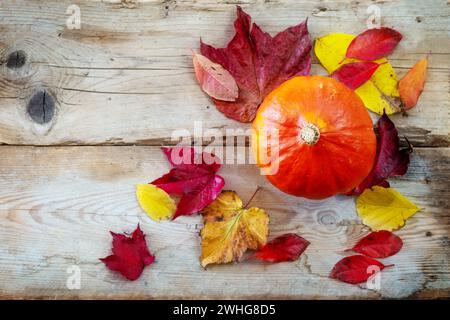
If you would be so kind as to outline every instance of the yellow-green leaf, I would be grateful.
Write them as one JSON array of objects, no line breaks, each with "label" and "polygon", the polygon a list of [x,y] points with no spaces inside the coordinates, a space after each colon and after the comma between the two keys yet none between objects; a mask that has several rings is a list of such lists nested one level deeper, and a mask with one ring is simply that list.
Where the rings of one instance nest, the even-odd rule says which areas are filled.
[{"label": "yellow-green leaf", "polygon": [[220,195],[209,205],[202,212],[205,224],[201,232],[202,244],[201,265],[204,267],[209,264],[218,263],[216,264],[238,261],[247,249],[256,250],[267,242],[269,218],[264,210],[254,207],[247,209],[243,208],[241,200],[234,191],[222,191]]},{"label": "yellow-green leaf", "polygon": [[163,190],[151,184],[138,184],[136,187],[136,195],[139,203],[141,207],[147,214],[151,218],[156,221],[167,219],[172,217],[176,209],[176,205],[174,200]]},{"label": "yellow-green leaf", "polygon": [[[372,111],[381,115],[384,108],[388,115],[401,111],[398,89],[398,80],[394,70],[386,58],[374,61],[381,64],[371,78],[371,79],[359,87],[355,91],[362,100],[367,108]],[[330,74],[342,65],[359,60],[345,57],[348,46],[355,37],[354,35],[338,33],[333,33],[316,39],[315,44],[315,53],[319,61]]]},{"label": "yellow-green leaf", "polygon": [[392,231],[400,228],[404,225],[406,220],[419,211],[419,208],[409,200],[393,188],[386,188],[375,186],[370,189],[366,189],[357,199],[356,206],[358,214],[362,219],[363,223],[368,226],[374,231],[385,230]]}]

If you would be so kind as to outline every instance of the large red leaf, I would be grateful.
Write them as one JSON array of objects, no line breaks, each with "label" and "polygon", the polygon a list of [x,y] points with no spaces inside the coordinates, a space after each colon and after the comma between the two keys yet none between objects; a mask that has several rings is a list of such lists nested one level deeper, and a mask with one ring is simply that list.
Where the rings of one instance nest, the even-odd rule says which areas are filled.
[{"label": "large red leaf", "polygon": [[118,234],[111,232],[113,238],[112,249],[113,254],[105,258],[100,259],[109,269],[120,273],[129,280],[136,280],[141,274],[145,266],[152,264],[155,258],[150,252],[145,241],[145,236],[138,225],[131,237],[124,234]]},{"label": "large red leaf", "polygon": [[354,58],[367,61],[375,60],[386,56],[392,52],[402,38],[401,34],[395,30],[385,27],[380,28],[369,29],[355,37],[347,49],[346,57],[350,58]]},{"label": "large red leaf", "polygon": [[406,148],[400,149],[399,144],[398,132],[394,124],[385,113],[384,113],[377,123],[378,130],[377,145],[377,153],[374,165],[372,170],[362,183],[349,193],[349,195],[359,195],[366,189],[376,185],[384,187],[389,187],[389,183],[386,179],[390,177],[404,175],[407,171],[410,160],[412,149],[410,145]]},{"label": "large red leaf", "polygon": [[181,215],[191,215],[200,211],[214,200],[220,192],[224,185],[224,179],[220,176],[216,174],[221,166],[220,159],[211,154],[207,153],[197,154],[193,148],[189,147],[177,147],[173,148],[162,148],[173,168],[168,173],[150,183],[155,185],[170,194],[178,194],[182,196],[177,206],[177,209],[172,219],[174,219]]},{"label": "large red leaf", "polygon": [[331,278],[340,280],[340,281],[352,284],[356,284],[366,282],[376,269],[383,270],[386,266],[380,262],[371,258],[360,255],[353,255],[342,259],[335,265],[331,272],[330,276]]},{"label": "large red leaf", "polygon": [[391,232],[383,230],[384,231],[373,232],[369,234],[360,240],[353,248],[354,251],[365,255],[374,258],[385,258],[393,255],[400,251],[403,245],[402,240]]},{"label": "large red leaf", "polygon": [[274,37],[265,32],[256,24],[251,22],[251,17],[238,6],[237,11],[237,18],[234,23],[236,34],[228,44],[226,48],[216,48],[201,42],[201,53],[212,61],[221,65],[233,76],[239,86],[239,96],[236,101],[230,102],[213,99],[218,109],[228,117],[243,122],[251,122],[254,118],[257,110],[264,97],[280,84],[292,77],[300,75],[308,75],[311,67],[311,60],[310,53],[312,45],[308,30],[306,21],[282,31]]},{"label": "large red leaf", "polygon": [[278,237],[272,240],[265,245],[252,255],[252,257],[260,260],[273,263],[276,262],[293,261],[297,260],[304,250],[308,247],[310,243],[305,239],[297,235],[292,233],[288,233]]},{"label": "large red leaf", "polygon": [[373,74],[379,66],[377,63],[368,61],[364,62],[356,62],[344,64],[330,76],[340,81],[346,85],[353,90],[357,89],[360,86],[370,79]]}]

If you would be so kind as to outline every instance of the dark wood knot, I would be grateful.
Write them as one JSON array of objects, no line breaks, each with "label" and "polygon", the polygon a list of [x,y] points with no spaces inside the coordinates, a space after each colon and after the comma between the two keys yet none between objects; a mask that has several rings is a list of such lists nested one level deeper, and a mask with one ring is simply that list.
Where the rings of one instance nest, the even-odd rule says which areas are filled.
[{"label": "dark wood knot", "polygon": [[50,93],[45,90],[40,90],[35,92],[29,101],[27,107],[27,112],[34,121],[40,124],[44,124],[49,122],[53,118],[55,111],[55,104],[54,99]]},{"label": "dark wood knot", "polygon": [[10,69],[16,69],[20,68],[25,64],[26,60],[26,54],[23,50],[19,50],[11,53],[9,55],[7,59],[7,67]]}]

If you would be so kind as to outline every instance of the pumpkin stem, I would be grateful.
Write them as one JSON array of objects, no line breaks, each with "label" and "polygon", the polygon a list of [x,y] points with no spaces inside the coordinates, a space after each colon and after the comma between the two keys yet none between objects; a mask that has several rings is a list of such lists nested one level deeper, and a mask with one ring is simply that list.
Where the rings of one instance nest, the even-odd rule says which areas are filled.
[{"label": "pumpkin stem", "polygon": [[309,145],[313,145],[316,144],[319,139],[320,135],[320,131],[319,130],[314,124],[308,123],[301,129],[300,134],[300,136],[303,141]]}]

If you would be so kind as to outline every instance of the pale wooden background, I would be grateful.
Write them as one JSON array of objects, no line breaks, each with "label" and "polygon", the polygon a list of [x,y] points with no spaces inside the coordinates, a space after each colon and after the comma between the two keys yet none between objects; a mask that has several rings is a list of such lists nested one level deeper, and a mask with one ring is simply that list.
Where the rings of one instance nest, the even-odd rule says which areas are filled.
[{"label": "pale wooden background", "polygon": [[[199,1],[65,1],[0,1],[0,172],[0,298],[353,298],[421,298],[450,297],[449,182],[450,32],[449,3],[445,1]],[[405,134],[416,148],[408,174],[391,184],[422,208],[398,233],[406,243],[400,253],[383,261],[396,264],[382,273],[381,290],[373,290],[337,282],[328,278],[331,268],[358,239],[369,231],[357,218],[353,198],[339,196],[321,201],[311,201],[282,194],[268,184],[253,165],[226,165],[221,172],[226,180],[226,188],[236,190],[246,201],[258,184],[264,187],[253,203],[267,210],[271,218],[271,237],[287,232],[297,232],[312,242],[298,262],[267,265],[250,263],[216,266],[203,270],[198,262],[200,217],[184,217],[172,222],[154,223],[142,213],[134,197],[134,184],[155,179],[169,168],[158,146],[169,142],[174,129],[192,129],[195,121],[203,121],[203,128],[249,128],[221,115],[195,83],[189,49],[197,49],[200,35],[209,43],[222,47],[231,36],[236,3],[242,5],[265,30],[273,33],[309,17],[310,33],[315,37],[334,32],[358,33],[365,28],[367,6],[374,4],[381,9],[382,23],[400,31],[405,37],[389,59],[400,76],[430,50],[429,79],[419,104],[408,116],[392,116],[401,134]],[[110,231],[131,231],[138,222],[148,236],[148,244],[158,259],[136,282],[128,282],[106,269],[98,259],[110,253]],[[26,106],[33,93],[44,88],[56,99],[56,114],[48,124],[36,124],[26,112]],[[65,25],[67,7],[74,2],[80,6],[82,22],[80,30],[68,30]],[[81,267],[81,290],[70,290],[66,288],[67,268],[73,265]],[[8,55],[22,49],[28,58],[21,68],[8,68]],[[314,58],[313,73],[325,73]]]}]

